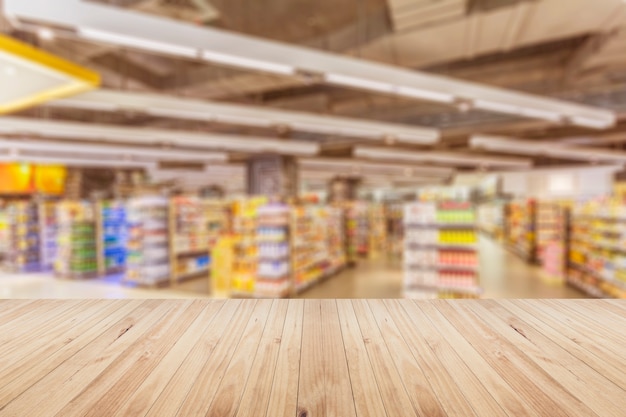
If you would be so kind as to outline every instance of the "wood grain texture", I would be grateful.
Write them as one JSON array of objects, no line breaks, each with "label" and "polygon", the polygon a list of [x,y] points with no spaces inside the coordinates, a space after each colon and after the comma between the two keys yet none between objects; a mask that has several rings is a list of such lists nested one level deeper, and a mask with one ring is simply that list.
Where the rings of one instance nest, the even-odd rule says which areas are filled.
[{"label": "wood grain texture", "polygon": [[463,416],[618,416],[626,409],[626,355],[622,349],[626,331],[626,303],[613,301],[497,300],[446,301],[376,300],[157,300],[0,301],[0,329],[14,332],[0,335],[0,417],[9,416],[272,416],[308,417]]}]

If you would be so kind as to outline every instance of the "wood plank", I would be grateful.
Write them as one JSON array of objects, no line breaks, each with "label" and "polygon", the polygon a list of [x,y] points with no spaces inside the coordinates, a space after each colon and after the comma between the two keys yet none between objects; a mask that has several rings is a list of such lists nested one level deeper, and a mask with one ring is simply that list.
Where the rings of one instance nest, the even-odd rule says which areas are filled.
[{"label": "wood plank", "polygon": [[123,352],[102,372],[94,380],[92,375],[84,379],[91,380],[86,387],[63,408],[57,413],[57,417],[72,415],[78,415],[90,417],[113,414],[116,409],[138,386],[156,366],[187,328],[188,324],[194,322],[204,307],[204,302],[200,300],[180,302],[174,305],[173,309],[169,312],[138,341]]},{"label": "wood plank", "polygon": [[123,320],[144,301],[127,300],[113,303],[109,302],[101,302],[110,306],[111,312],[107,309],[101,313],[106,314],[102,320],[98,321],[99,317],[90,320],[86,320],[68,330],[64,337],[50,343],[46,350],[42,351],[34,357],[25,357],[8,368],[0,375],[0,380],[7,382],[0,387],[0,406],[8,403],[82,349],[90,343],[112,325]]},{"label": "wood plank", "polygon": [[357,319],[352,305],[350,300],[337,300],[337,305],[341,324],[341,328],[355,405],[356,414],[359,416],[387,416],[380,391],[370,362],[365,344],[361,335]]},{"label": "wood plank", "polygon": [[626,392],[621,388],[589,366],[582,360],[572,355],[552,340],[552,333],[542,334],[496,302],[489,300],[484,300],[479,303],[463,304],[458,304],[454,306],[479,320],[489,324],[490,328],[521,350],[543,369],[554,378],[566,389],[583,402],[598,415],[619,415],[626,406]]},{"label": "wood plank", "polygon": [[9,317],[18,318],[22,316],[20,313],[14,314],[16,310],[20,309],[24,312],[28,312],[33,310],[36,305],[43,303],[44,300],[32,300],[10,299],[0,299],[0,323],[5,323],[11,320],[6,318]]},{"label": "wood plank", "polygon": [[[256,311],[251,318],[240,342],[226,370],[225,376],[221,379],[218,389],[208,410],[200,414],[209,417],[231,417],[235,416],[241,403],[241,398],[247,385],[259,349],[263,344],[267,345],[267,340],[263,341],[263,337],[266,333],[271,337],[277,329],[271,326],[276,322],[280,322],[281,313],[284,321],[284,311],[277,307],[279,303],[274,300],[260,300],[257,305]],[[282,323],[278,325],[279,335],[282,330]],[[266,399],[256,398],[259,403],[266,401]],[[252,387],[258,381],[251,381]],[[261,410],[266,408],[262,405]],[[275,343],[274,339],[270,343]]]},{"label": "wood plank", "polygon": [[615,341],[622,346],[626,344],[626,335],[611,331],[618,322],[622,322],[622,324],[626,324],[626,320],[622,317],[616,315],[604,313],[595,309],[585,309],[583,314],[580,308],[573,304],[564,304],[556,300],[550,300],[549,306],[552,305],[556,307],[561,311],[567,314],[567,312],[582,324],[598,331],[604,332],[606,336]]},{"label": "wood plank", "polygon": [[322,347],[321,306],[321,300],[305,300],[303,322],[300,376],[297,405],[297,416],[316,417],[324,416],[325,410],[325,404],[324,355]]},{"label": "wood plank", "polygon": [[300,372],[302,341],[304,310],[304,300],[289,300],[285,323],[279,351],[270,395],[267,410],[265,415],[268,417],[291,417],[296,415],[298,399],[298,391],[300,376]]},{"label": "wood plank", "polygon": [[[134,377],[132,378],[122,378],[104,394],[99,396],[97,401],[85,415],[138,415],[140,411],[146,412],[161,392],[181,362],[181,358],[185,358],[193,347],[198,335],[204,332],[211,322],[224,303],[203,300],[195,302],[178,320],[179,329],[167,334],[169,344],[165,343],[160,346],[161,352],[156,352],[150,355],[149,363],[138,363],[125,373]],[[185,332],[177,337],[177,332]]]},{"label": "wood plank", "polygon": [[[538,314],[545,313],[556,319],[564,325],[568,326],[579,333],[584,337],[592,337],[595,343],[599,344],[612,355],[619,357],[623,354],[623,343],[620,343],[620,335],[614,332],[606,331],[602,331],[599,324],[582,316],[571,310],[565,310],[557,305],[551,304],[551,300],[545,300],[540,309],[535,305],[531,305]],[[584,313],[591,314],[590,309]]]},{"label": "wood plank", "polygon": [[626,364],[621,363],[622,354],[616,354],[612,351],[607,349],[606,346],[596,340],[583,330],[583,332],[558,320],[555,315],[548,311],[528,303],[524,300],[506,300],[506,305],[512,304],[516,307],[525,311],[532,316],[544,323],[576,344],[593,353],[598,357],[607,362],[615,365],[617,369],[626,371]]},{"label": "wood plank", "polygon": [[[393,346],[395,351],[397,345],[404,346],[415,359],[420,369],[421,376],[426,383],[430,383],[431,388],[439,400],[447,415],[478,416],[468,402],[449,372],[443,366],[439,360],[426,345],[421,337],[415,333],[407,317],[397,304],[391,300],[370,300],[369,304],[379,324],[381,331],[389,346]],[[502,414],[502,410],[496,406],[495,410]],[[487,396],[493,401],[492,397]]]},{"label": "wood plank", "polygon": [[[559,346],[581,360],[601,374],[623,389],[626,389],[626,364],[614,363],[607,361],[607,357],[593,348],[589,349],[578,344],[559,331],[550,327],[545,321],[539,319],[508,300],[500,300],[499,305],[506,309],[522,320],[528,325],[534,328],[543,335],[550,334],[551,339],[558,343]],[[585,346],[589,347],[597,345],[592,340],[588,340]]]},{"label": "wood plank", "polygon": [[54,415],[85,388],[87,384],[114,361],[120,353],[132,345],[154,326],[165,315],[176,306],[180,304],[175,301],[155,300],[145,303],[122,320],[111,327],[94,341],[45,376],[36,383],[25,390],[22,394],[6,403],[0,404],[0,410],[3,416],[20,416],[29,415],[29,410],[41,409],[40,404],[45,401],[46,415]]},{"label": "wood plank", "polygon": [[[154,416],[173,416],[177,414],[183,402],[193,389],[201,390],[201,384],[210,384],[212,375],[219,369],[219,363],[214,363],[223,359],[238,342],[244,327],[253,311],[249,308],[257,302],[253,300],[228,300],[215,318],[210,330],[200,336],[191,353],[185,358],[156,401],[145,415]],[[144,415],[139,413],[135,416]]]},{"label": "wood plank", "polygon": [[411,399],[411,394],[406,389],[392,359],[392,354],[388,349],[380,332],[366,300],[352,300],[353,308],[355,312],[372,367],[375,376],[382,396],[387,415],[392,416],[421,416],[418,411],[414,409]]},{"label": "wood plank", "polygon": [[597,415],[579,399],[574,396],[514,345],[504,340],[487,325],[469,318],[457,309],[459,303],[451,303],[445,300],[431,302],[431,305],[441,312],[458,330],[463,329],[463,336],[477,349],[496,371],[500,373],[525,401],[543,415],[567,417],[565,416],[593,416]]},{"label": "wood plank", "polygon": [[[439,416],[443,417],[447,414],[435,393],[424,372],[413,355],[384,306],[380,301],[374,300],[368,300],[368,304],[382,336],[390,352],[392,352],[392,359],[408,392],[412,393],[411,398],[414,407],[420,415],[431,416]],[[452,409],[457,408],[449,402],[448,403]]]},{"label": "wood plank", "polygon": [[415,304],[411,302],[398,302],[413,323],[412,329],[420,335],[416,345],[425,343],[444,365],[448,373],[454,377],[458,385],[463,388],[466,397],[473,405],[476,410],[482,410],[488,415],[507,415],[511,417],[522,416],[538,416],[538,414],[522,401],[505,380],[493,369],[470,343],[434,308],[433,314],[427,314],[421,309],[426,303]]},{"label": "wood plank", "polygon": [[[236,415],[241,417],[248,416],[257,416],[267,410],[276,369],[278,356],[283,342],[283,334],[288,308],[288,303],[280,302],[275,302],[272,306],[264,332],[261,338],[254,362],[249,375],[245,388],[241,397]],[[295,415],[295,406],[293,412],[291,415]]]},{"label": "wood plank", "polygon": [[324,360],[325,416],[332,417],[345,417],[356,416],[353,394],[348,369],[340,322],[337,307],[336,300],[321,300],[321,323]]},{"label": "wood plank", "polygon": [[[267,315],[271,306],[271,300],[245,300],[241,307],[248,310],[250,314],[243,323],[239,323],[237,328],[232,328],[223,339],[225,343],[220,346],[209,359],[195,384],[182,404],[177,416],[206,415],[220,386],[219,382],[226,376],[226,370],[230,367],[230,363],[238,349],[241,343],[245,350],[250,347],[246,341],[246,337],[254,338],[259,332],[259,325]],[[237,365],[241,368],[241,359],[236,356]],[[230,332],[234,333],[236,341],[230,338]]]},{"label": "wood plank", "polygon": [[[51,342],[62,336],[69,329],[74,325],[79,325],[82,321],[87,320],[96,315],[105,308],[107,304],[94,300],[84,300],[84,303],[80,303],[67,310],[64,311],[52,321],[43,321],[42,325],[35,327],[22,326],[24,330],[31,330],[28,332],[14,335],[15,338],[19,338],[21,343],[11,348],[4,346],[0,347],[0,375],[7,368],[24,358],[28,358],[33,353],[49,346]],[[80,314],[76,314],[76,309],[80,309]]]}]

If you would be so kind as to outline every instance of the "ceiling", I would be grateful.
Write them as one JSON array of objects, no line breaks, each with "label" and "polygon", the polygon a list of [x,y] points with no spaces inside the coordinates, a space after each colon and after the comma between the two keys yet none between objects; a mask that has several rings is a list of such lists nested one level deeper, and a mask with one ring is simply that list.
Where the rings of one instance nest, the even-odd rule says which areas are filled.
[{"label": "ceiling", "polygon": [[[3,20],[0,26],[5,33],[100,72],[105,88],[129,91],[155,92],[177,96],[257,105],[315,113],[439,128],[444,140],[433,148],[475,153],[485,152],[468,148],[470,136],[478,133],[504,135],[533,140],[567,141],[581,137],[598,139],[597,146],[620,150],[626,142],[626,4],[621,0],[595,0],[592,8],[586,0],[173,0],[93,0],[101,3],[268,39],[340,53],[374,61],[509,89],[559,98],[617,111],[619,121],[613,129],[598,131],[476,110],[462,111],[457,107],[324,85],[298,78],[255,73],[188,59],[179,59],[89,42],[63,32],[51,41],[37,36],[36,26],[14,26]],[[171,128],[243,135],[280,136],[277,132],[266,129],[182,120],[121,111],[110,113],[75,109],[40,107],[15,114],[19,116],[156,128]],[[322,156],[349,158],[359,141],[291,131],[287,136],[293,140],[313,140],[322,142]],[[535,157],[536,165],[551,165],[572,162],[564,159]],[[406,148],[427,149],[414,144]]]}]

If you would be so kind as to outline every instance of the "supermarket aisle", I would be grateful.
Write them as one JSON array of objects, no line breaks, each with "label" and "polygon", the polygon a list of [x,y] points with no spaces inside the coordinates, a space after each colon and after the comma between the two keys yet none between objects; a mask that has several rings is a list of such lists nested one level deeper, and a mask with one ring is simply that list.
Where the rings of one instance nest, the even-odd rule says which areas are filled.
[{"label": "supermarket aisle", "polygon": [[[485,292],[482,298],[586,298],[582,293],[570,287],[547,284],[541,280],[539,267],[529,265],[518,257],[508,251],[499,244],[487,237],[480,237],[481,272],[481,284]],[[335,277],[331,278],[302,294],[300,298],[401,298],[403,275],[400,262],[362,260],[356,268],[346,270]]]}]

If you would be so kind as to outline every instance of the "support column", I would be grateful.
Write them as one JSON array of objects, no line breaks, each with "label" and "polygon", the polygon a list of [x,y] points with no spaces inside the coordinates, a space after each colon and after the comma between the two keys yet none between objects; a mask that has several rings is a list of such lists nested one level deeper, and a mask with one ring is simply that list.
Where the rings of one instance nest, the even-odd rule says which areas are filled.
[{"label": "support column", "polygon": [[298,196],[298,173],[296,159],[293,157],[278,155],[261,155],[250,158],[247,163],[247,190],[249,195],[259,195],[268,196],[277,199],[284,199]]},{"label": "support column", "polygon": [[337,203],[356,200],[358,188],[361,182],[361,178],[355,177],[335,177],[329,183],[328,198],[331,203]]}]

